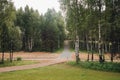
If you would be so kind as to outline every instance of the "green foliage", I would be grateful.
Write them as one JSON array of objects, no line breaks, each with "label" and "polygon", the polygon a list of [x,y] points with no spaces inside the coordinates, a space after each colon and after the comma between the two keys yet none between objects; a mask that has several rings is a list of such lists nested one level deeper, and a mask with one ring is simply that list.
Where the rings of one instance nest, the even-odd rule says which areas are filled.
[{"label": "green foliage", "polygon": [[43,52],[44,51],[48,51],[52,52],[61,47],[62,47],[62,46],[64,39],[64,22],[62,22],[63,20],[61,14],[57,13],[54,9],[48,9],[47,13],[44,15],[45,21],[44,27],[43,25],[42,28],[41,33],[42,47]]},{"label": "green foliage", "polygon": [[[11,44],[13,49],[13,46],[15,51],[16,49],[16,47],[20,47],[21,46],[20,42],[21,32],[19,28],[17,27],[15,27],[14,22],[16,18],[14,5],[13,4],[11,1],[7,1],[6,5],[1,1],[1,4],[4,4],[3,7],[3,9],[6,11],[1,12],[0,17],[2,17],[0,23],[0,30],[1,28],[0,33],[0,40],[2,44],[1,43],[1,47],[2,51],[9,51],[11,48]],[[19,45],[16,45],[17,44]]]},{"label": "green foliage", "polygon": [[78,64],[77,64],[74,62],[69,62],[68,64],[73,66],[86,68],[91,69],[98,70],[107,71],[116,72],[120,72],[120,63],[104,62],[105,63],[93,62],[89,62],[85,61],[87,62],[81,62]]},{"label": "green foliage", "polygon": [[[79,35],[79,41],[80,49],[85,50],[89,52],[93,53],[93,50],[97,52],[98,50],[99,52],[99,54],[103,55],[105,51],[111,53],[111,58],[112,60],[113,56],[112,54],[119,53],[120,53],[120,47],[119,49],[120,43],[120,26],[119,20],[120,22],[120,1],[118,0],[59,0],[61,5],[61,8],[65,14],[66,28],[68,32],[68,39],[74,40],[72,45],[74,45],[75,44],[76,36]],[[109,43],[112,43],[110,46]],[[96,43],[91,43],[94,42]],[[99,48],[100,47],[102,48]]]},{"label": "green foliage", "polygon": [[2,62],[4,62],[4,52],[8,51],[12,52],[16,50],[21,47],[21,39],[20,41],[21,37],[20,34],[21,36],[20,29],[16,27],[15,26],[14,21],[16,20],[16,16],[15,9],[13,2],[10,1],[12,0],[1,0],[0,3],[0,52],[2,52]]},{"label": "green foliage", "polygon": [[51,52],[57,49],[62,47],[65,35],[64,26],[64,21],[62,16],[60,12],[57,13],[54,9],[48,9],[48,10],[45,15],[40,15],[38,11],[33,9],[34,8],[29,8],[28,4],[24,9],[21,8],[17,10],[15,10],[14,4],[9,0],[4,0],[0,1],[0,36],[0,51],[4,52],[3,53],[7,51],[17,51],[21,50],[28,51],[51,51]]},{"label": "green foliage", "polygon": [[12,63],[8,61],[5,61],[4,64],[0,64],[0,67],[4,67],[17,66],[26,65],[35,64],[39,62],[37,61],[13,61]]},{"label": "green foliage", "polygon": [[22,58],[21,57],[17,57],[16,60],[18,61],[22,61]]},{"label": "green foliage", "polygon": [[64,37],[65,33],[64,30],[64,23],[62,15],[58,12],[58,13],[53,9],[48,9],[48,11],[43,15],[41,15],[37,12],[39,11],[36,11],[31,8],[31,9],[27,6],[26,6],[24,11],[21,7],[19,10],[18,10],[16,15],[17,15],[16,25],[19,26],[22,32],[22,50],[29,51],[51,51],[51,52],[57,49],[62,47],[63,45]]},{"label": "green foliage", "polygon": [[61,54],[64,50],[65,49],[62,48],[55,50],[53,53]]}]

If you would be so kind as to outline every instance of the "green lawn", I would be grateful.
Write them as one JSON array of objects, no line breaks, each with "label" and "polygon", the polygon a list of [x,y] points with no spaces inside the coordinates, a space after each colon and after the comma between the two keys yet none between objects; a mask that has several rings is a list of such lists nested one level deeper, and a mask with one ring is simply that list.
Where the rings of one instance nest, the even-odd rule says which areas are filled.
[{"label": "green lawn", "polygon": [[53,52],[54,53],[61,54],[63,52],[64,48],[61,48]]},{"label": "green lawn", "polygon": [[66,63],[64,64],[59,64],[45,67],[33,69],[28,70],[18,71],[10,72],[0,73],[0,80],[120,80],[120,73],[106,72],[101,71],[97,71],[86,69],[75,67],[68,65]]},{"label": "green lawn", "polygon": [[4,64],[0,64],[0,67],[3,67],[14,66],[26,65],[38,63],[38,61],[13,61],[11,64],[9,61],[5,61]]}]

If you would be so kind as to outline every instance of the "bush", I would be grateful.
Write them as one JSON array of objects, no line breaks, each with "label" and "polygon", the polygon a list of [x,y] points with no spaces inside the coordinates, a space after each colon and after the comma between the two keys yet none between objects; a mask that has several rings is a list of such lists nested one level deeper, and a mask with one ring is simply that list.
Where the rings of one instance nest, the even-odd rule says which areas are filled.
[{"label": "bush", "polygon": [[116,72],[120,72],[120,63],[104,62],[105,63],[93,62],[89,62],[85,61],[87,62],[79,62],[79,64],[76,64],[76,62],[69,62],[68,64],[73,66],[86,68],[91,69],[98,70],[107,71]]},{"label": "bush", "polygon": [[21,57],[17,57],[17,61],[22,61],[22,58]]}]

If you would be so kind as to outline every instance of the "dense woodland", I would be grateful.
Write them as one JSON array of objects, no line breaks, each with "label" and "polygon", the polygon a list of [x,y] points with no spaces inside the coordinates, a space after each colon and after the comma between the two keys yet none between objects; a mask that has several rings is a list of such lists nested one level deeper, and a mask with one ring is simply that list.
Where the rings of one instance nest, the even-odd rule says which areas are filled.
[{"label": "dense woodland", "polygon": [[[120,53],[120,0],[59,0],[61,5],[61,9],[62,9],[65,15],[66,21],[66,27],[69,32],[68,34],[68,38],[73,41],[73,48],[74,46],[74,42],[77,40],[75,39],[79,40],[79,49],[82,50],[88,51],[88,62],[90,58],[92,61],[94,58],[94,52],[99,53],[99,61],[102,62],[105,60],[104,57],[104,53],[111,53],[111,61],[113,61],[114,55],[115,57],[116,53]],[[90,52],[92,54],[92,58],[89,57]],[[76,38],[77,35],[80,38]]]},{"label": "dense woodland", "polygon": [[63,46],[63,42],[65,37],[64,20],[60,12],[57,12],[53,9],[48,9],[48,11],[44,14],[39,14],[39,12],[38,11],[33,9],[26,5],[25,9],[21,8],[17,10],[16,9],[12,1],[10,0],[0,0],[0,50],[2,53],[2,62],[4,62],[4,53],[6,52],[10,52],[10,60],[12,61],[13,52],[16,51],[45,51],[52,52],[62,47]]},{"label": "dense woodland", "polygon": [[[65,38],[65,31],[64,27],[66,27],[67,33],[67,39],[73,40],[72,41],[72,46],[75,47],[75,42],[79,43],[79,48],[77,52],[79,53],[79,49],[84,50],[88,52],[88,61],[91,60],[89,59],[94,60],[94,53],[99,53],[99,61],[101,62],[105,62],[104,53],[110,53],[111,55],[111,61],[113,61],[113,59],[118,53],[120,56],[120,4],[120,0],[59,0],[59,2],[64,13],[63,14],[65,18],[65,26],[64,23],[64,19],[61,14],[60,12],[57,12],[53,9],[48,9],[48,11],[44,14],[39,14],[39,12],[38,11],[33,9],[26,5],[25,9],[21,8],[17,10],[16,10],[14,5],[12,1],[10,0],[1,0],[0,3],[0,50],[2,53],[2,63],[4,60],[4,53],[6,52],[10,52],[11,59],[12,59],[13,51],[48,51],[52,52],[62,47],[63,46],[63,42]],[[91,53],[92,57],[90,58],[89,56]],[[76,59],[78,59],[79,60],[80,59],[76,57]]]}]

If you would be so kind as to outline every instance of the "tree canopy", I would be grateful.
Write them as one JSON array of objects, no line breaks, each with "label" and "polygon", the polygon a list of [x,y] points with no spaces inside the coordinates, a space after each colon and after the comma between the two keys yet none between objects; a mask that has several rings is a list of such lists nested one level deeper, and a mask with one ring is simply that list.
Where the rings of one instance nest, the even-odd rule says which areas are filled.
[{"label": "tree canopy", "polygon": [[[120,21],[120,1],[118,0],[59,0],[60,4],[61,4],[61,8],[65,14],[66,18],[66,26],[69,33],[69,38],[73,40],[76,40],[75,35],[78,35],[80,40],[80,49],[82,50],[93,51],[99,52],[100,57],[100,61],[103,57],[104,59],[103,53],[106,52],[110,52],[111,54],[120,52],[119,45],[120,47],[120,25],[119,19]],[[112,59],[113,55],[111,58]]]},{"label": "tree canopy", "polygon": [[63,42],[65,37],[64,24],[64,19],[61,13],[59,12],[57,12],[53,9],[48,9],[48,10],[44,15],[39,13],[38,11],[31,8],[30,8],[27,4],[25,8],[23,8],[21,7],[20,9],[16,10],[14,5],[12,1],[10,0],[1,0],[0,3],[0,50],[3,54],[2,55],[2,63],[4,60],[4,53],[10,51],[10,56],[12,56],[13,51],[47,51],[52,52],[62,47],[63,47]]}]

